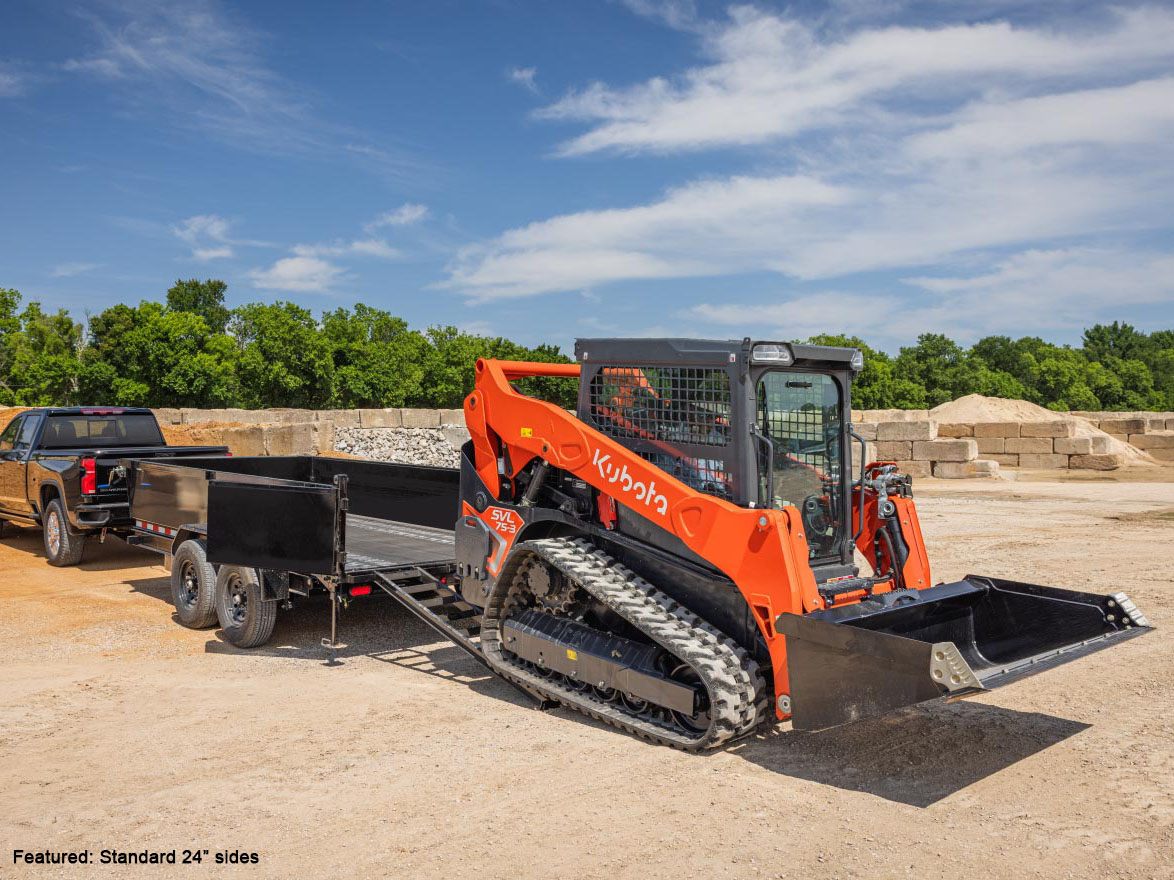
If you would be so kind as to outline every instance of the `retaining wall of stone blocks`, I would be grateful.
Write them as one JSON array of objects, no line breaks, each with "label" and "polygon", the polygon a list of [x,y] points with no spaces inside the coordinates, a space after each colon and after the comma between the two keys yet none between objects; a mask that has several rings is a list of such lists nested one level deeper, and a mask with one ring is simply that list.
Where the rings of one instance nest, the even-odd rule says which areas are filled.
[{"label": "retaining wall of stone blocks", "polygon": [[[1002,468],[1113,470],[1123,465],[1123,455],[1111,452],[1106,437],[1077,437],[1074,424],[1066,419],[968,423],[938,423],[927,410],[867,410],[853,412],[853,427],[866,442],[868,460],[893,460],[913,476],[992,476]],[[337,450],[360,455],[414,456],[421,447],[437,443],[437,461],[446,460],[468,437],[461,409],[398,409],[317,410],[159,409],[154,411],[162,426],[175,428],[186,442],[226,445],[237,455],[323,454]],[[1104,413],[1076,412],[1100,430],[1151,455],[1157,462],[1174,464],[1174,413]]]},{"label": "retaining wall of stone blocks", "polygon": [[[1174,413],[1071,413],[1087,420],[1109,436],[1079,437],[1073,420],[1059,418],[1052,420],[960,423],[937,423],[928,411],[865,410],[853,412],[855,430],[871,444],[869,452],[884,460],[895,460],[915,475],[962,476],[986,475],[996,470],[987,464],[959,467],[971,462],[986,462],[1008,468],[1113,470],[1125,464],[1125,455],[1111,451],[1110,436],[1143,451],[1160,463],[1174,463]],[[975,448],[948,445],[948,441],[972,441]]]},{"label": "retaining wall of stone blocks", "polygon": [[1144,451],[1159,462],[1174,464],[1174,413],[1168,412],[1097,413],[1089,412],[1073,413],[1087,419],[1104,432],[1115,438]]},{"label": "retaining wall of stone blocks", "polygon": [[321,410],[278,409],[256,410],[230,409],[155,409],[155,414],[170,442],[228,446],[233,455],[319,455],[337,451],[392,460],[452,463],[454,449],[459,449],[468,436],[465,430],[463,409],[389,409]]}]

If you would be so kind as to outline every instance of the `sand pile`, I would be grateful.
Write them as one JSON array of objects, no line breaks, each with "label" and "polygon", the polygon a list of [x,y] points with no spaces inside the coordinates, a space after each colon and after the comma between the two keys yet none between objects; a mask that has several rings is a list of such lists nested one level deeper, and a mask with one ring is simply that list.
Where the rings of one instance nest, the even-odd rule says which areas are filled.
[{"label": "sand pile", "polygon": [[970,394],[936,407],[929,411],[931,418],[941,423],[952,423],[963,424],[989,422],[1037,421],[1069,420],[1074,418],[1065,413],[1058,413],[1027,401],[987,397],[977,394]]},{"label": "sand pile", "polygon": [[1028,401],[987,397],[979,394],[970,394],[929,410],[930,417],[940,423],[955,424],[966,424],[992,422],[1030,422],[1063,421],[1073,424],[1075,437],[1103,436],[1107,438],[1109,452],[1122,454],[1128,464],[1157,464],[1148,454],[1127,443],[1122,442],[1097,428],[1089,420],[1063,412],[1052,411]]}]

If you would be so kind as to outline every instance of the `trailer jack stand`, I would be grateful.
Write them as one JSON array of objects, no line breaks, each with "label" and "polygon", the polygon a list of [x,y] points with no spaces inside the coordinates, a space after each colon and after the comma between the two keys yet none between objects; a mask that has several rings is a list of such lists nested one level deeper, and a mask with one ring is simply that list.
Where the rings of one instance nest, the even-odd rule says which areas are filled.
[{"label": "trailer jack stand", "polygon": [[337,618],[339,599],[335,586],[329,586],[331,609],[331,633],[329,638],[322,638],[321,643],[327,650],[327,666],[333,666],[340,665],[337,660],[337,650],[339,646],[337,642]]}]

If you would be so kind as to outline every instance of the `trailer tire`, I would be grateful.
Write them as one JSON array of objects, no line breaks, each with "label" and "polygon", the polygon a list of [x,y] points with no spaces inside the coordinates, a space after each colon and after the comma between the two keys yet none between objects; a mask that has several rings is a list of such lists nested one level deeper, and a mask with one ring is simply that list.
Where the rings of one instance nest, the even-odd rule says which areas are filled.
[{"label": "trailer tire", "polygon": [[255,568],[240,566],[222,566],[216,580],[216,612],[225,636],[230,643],[241,648],[253,648],[266,643],[271,636],[276,618],[278,601],[266,599]]},{"label": "trailer tire", "polygon": [[174,554],[171,571],[171,595],[179,622],[188,628],[205,629],[215,625],[218,619],[216,610],[217,578],[215,569],[207,560],[205,547],[201,541],[190,539],[183,542]]},{"label": "trailer tire", "polygon": [[48,563],[58,567],[74,566],[81,561],[84,550],[85,535],[71,533],[67,516],[59,498],[53,498],[46,506],[43,523],[44,546]]}]

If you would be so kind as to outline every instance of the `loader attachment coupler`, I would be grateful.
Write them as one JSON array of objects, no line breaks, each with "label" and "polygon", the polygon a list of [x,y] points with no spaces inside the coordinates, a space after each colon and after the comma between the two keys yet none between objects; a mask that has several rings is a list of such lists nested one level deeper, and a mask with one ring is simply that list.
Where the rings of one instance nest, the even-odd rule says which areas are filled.
[{"label": "loader attachment coupler", "polygon": [[961,697],[991,689],[1113,645],[1152,629],[1146,619],[1124,593],[1102,596],[978,576],[967,576],[964,580],[921,590],[902,590],[807,615],[781,614],[775,624],[786,640],[794,729],[815,730],[849,722],[936,697]]}]

